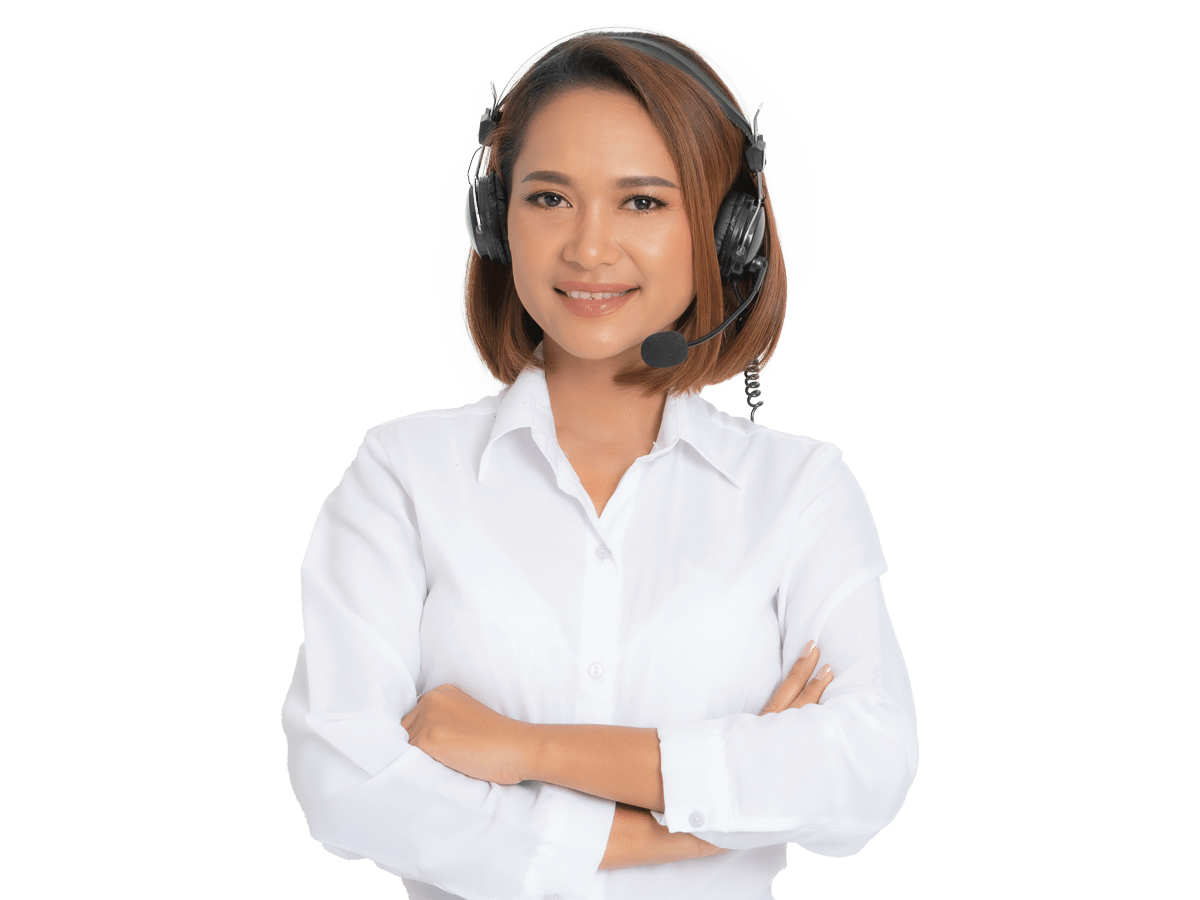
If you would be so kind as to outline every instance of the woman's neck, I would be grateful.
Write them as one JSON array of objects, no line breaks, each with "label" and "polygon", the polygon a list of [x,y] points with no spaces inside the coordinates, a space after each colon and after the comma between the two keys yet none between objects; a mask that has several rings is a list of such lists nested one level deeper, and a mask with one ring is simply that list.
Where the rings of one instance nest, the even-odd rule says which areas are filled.
[{"label": "woman's neck", "polygon": [[658,434],[665,406],[666,394],[646,396],[639,387],[622,387],[612,383],[613,375],[630,370],[640,361],[640,347],[634,347],[619,356],[603,360],[587,360],[574,357],[552,342],[544,340],[543,347],[548,391],[559,443],[569,454],[572,447],[606,455],[612,454],[641,456],[648,453]]}]

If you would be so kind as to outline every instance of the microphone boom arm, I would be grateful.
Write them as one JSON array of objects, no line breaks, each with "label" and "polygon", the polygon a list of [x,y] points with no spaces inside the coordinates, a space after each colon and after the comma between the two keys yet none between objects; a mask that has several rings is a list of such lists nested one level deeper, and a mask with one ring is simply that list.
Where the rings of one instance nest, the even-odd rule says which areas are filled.
[{"label": "microphone boom arm", "polygon": [[767,269],[767,260],[761,255],[756,257],[746,266],[755,274],[755,280],[749,296],[743,299],[737,288],[736,279],[733,283],[735,294],[741,302],[737,308],[717,329],[694,341],[687,341],[681,332],[673,330],[652,334],[642,341],[641,354],[644,363],[653,368],[669,368],[681,364],[687,360],[689,349],[717,335],[735,320],[750,304],[754,300],[762,286]]}]

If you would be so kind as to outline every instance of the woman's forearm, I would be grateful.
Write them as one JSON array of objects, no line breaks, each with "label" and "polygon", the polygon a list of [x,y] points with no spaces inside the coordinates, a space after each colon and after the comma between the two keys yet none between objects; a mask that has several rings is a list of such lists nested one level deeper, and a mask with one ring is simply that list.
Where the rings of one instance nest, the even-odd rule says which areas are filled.
[{"label": "woman's forearm", "polygon": [[658,729],[600,725],[531,725],[528,779],[556,784],[646,810],[665,811]]},{"label": "woman's forearm", "polygon": [[598,870],[615,869],[633,866],[654,865],[706,855],[704,847],[719,853],[717,849],[685,832],[671,833],[665,826],[659,825],[647,809],[634,807],[623,803],[617,803],[606,851]]}]

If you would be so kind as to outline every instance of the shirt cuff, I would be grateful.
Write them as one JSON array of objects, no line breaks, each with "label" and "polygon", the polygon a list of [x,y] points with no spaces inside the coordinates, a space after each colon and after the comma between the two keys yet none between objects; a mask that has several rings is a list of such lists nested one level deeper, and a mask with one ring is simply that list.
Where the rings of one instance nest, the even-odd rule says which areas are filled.
[{"label": "shirt cuff", "polygon": [[726,760],[724,731],[728,717],[695,722],[672,724],[658,727],[665,812],[651,811],[655,819],[671,832],[729,831],[732,817],[730,787]]}]

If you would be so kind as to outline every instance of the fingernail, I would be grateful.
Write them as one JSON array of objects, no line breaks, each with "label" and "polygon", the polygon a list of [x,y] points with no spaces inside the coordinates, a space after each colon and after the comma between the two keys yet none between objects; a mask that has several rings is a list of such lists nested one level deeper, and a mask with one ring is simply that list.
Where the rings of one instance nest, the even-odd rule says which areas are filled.
[{"label": "fingernail", "polygon": [[811,652],[815,646],[815,642],[810,640],[804,649],[802,654],[802,658],[806,658]]},{"label": "fingernail", "polygon": [[822,667],[820,675],[823,677],[831,673],[831,666],[827,663]]}]

